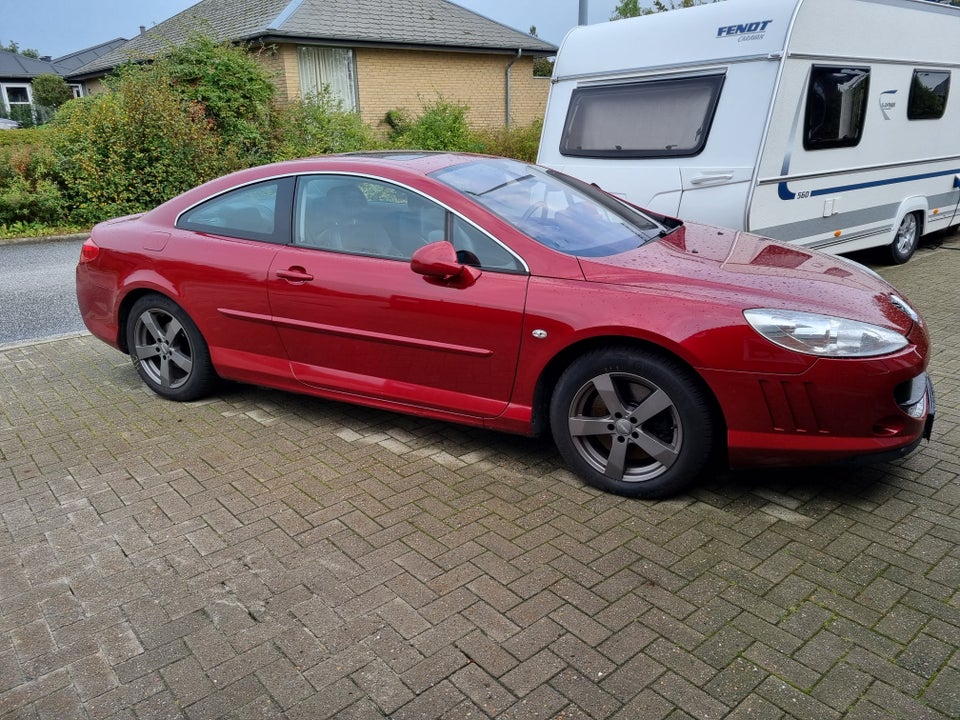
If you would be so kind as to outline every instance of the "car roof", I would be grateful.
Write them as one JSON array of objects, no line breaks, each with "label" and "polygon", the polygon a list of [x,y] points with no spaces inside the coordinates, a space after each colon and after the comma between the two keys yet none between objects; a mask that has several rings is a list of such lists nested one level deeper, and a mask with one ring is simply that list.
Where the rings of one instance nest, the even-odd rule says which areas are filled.
[{"label": "car roof", "polygon": [[345,164],[360,165],[370,164],[379,167],[389,166],[402,171],[425,175],[444,168],[468,162],[493,157],[475,154],[409,150],[386,150],[378,151],[339,154],[313,157],[283,162],[278,164],[286,170],[305,171],[321,169],[330,166],[342,168]]}]

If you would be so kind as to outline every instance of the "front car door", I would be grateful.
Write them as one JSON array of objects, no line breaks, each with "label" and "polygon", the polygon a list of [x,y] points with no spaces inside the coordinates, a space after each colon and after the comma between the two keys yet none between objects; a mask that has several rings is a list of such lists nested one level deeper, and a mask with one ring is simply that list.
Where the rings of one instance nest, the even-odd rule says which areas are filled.
[{"label": "front car door", "polygon": [[[472,224],[409,188],[364,177],[338,174],[316,174],[298,178],[294,209],[294,244],[278,251],[268,275],[268,290],[272,314],[298,381],[316,388],[398,404],[477,417],[492,417],[502,413],[510,399],[516,370],[528,276],[521,261]],[[442,239],[452,240],[464,259],[483,268],[475,282],[466,286],[432,281],[412,271],[409,259],[419,246]]]}]

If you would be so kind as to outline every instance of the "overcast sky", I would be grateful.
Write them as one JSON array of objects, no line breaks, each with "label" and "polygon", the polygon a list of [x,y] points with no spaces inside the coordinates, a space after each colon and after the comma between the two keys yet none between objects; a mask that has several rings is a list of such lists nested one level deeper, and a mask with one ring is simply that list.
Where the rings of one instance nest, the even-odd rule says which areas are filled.
[{"label": "overcast sky", "polygon": [[[55,58],[120,37],[131,38],[137,34],[141,25],[149,28],[196,4],[197,0],[0,0],[0,42],[4,47],[15,41],[21,50],[32,49]],[[536,26],[538,36],[558,45],[568,29],[576,25],[579,17],[579,0],[455,0],[458,4],[523,32],[528,32],[531,25]],[[589,23],[607,21],[617,4],[617,0],[589,0]],[[389,12],[390,0],[383,0],[384,11]]]}]

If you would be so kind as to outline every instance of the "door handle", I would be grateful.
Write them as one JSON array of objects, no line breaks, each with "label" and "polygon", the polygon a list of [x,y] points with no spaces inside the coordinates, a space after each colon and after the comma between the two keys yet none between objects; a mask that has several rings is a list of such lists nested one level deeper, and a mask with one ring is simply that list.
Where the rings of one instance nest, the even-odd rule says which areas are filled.
[{"label": "door handle", "polygon": [[716,183],[732,180],[733,178],[733,173],[717,173],[715,174],[707,174],[701,175],[691,178],[690,183],[694,185],[698,185]]},{"label": "door handle", "polygon": [[310,281],[314,279],[313,275],[309,274],[303,267],[295,266],[285,270],[278,270],[275,274],[279,277],[293,283],[302,283]]}]

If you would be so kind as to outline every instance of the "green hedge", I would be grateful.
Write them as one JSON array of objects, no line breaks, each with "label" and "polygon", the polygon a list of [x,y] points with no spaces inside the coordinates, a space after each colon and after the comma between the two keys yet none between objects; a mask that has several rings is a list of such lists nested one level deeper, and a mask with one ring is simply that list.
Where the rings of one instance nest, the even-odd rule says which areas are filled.
[{"label": "green hedge", "polygon": [[483,152],[534,161],[542,124],[493,130],[472,130],[466,122],[468,107],[439,97],[413,114],[404,109],[392,110],[385,118],[391,129],[386,135],[363,123],[358,114],[349,112],[326,91],[304,101],[278,104],[265,70],[242,48],[195,36],[183,47],[148,64],[124,66],[106,82],[110,91],[64,103],[51,122],[39,128],[0,131],[0,239],[81,229],[114,216],[144,211],[206,180],[240,168],[271,161],[329,153],[394,148]]}]

